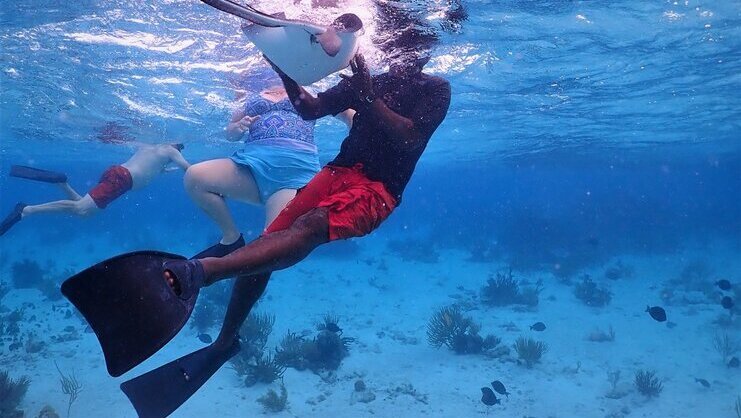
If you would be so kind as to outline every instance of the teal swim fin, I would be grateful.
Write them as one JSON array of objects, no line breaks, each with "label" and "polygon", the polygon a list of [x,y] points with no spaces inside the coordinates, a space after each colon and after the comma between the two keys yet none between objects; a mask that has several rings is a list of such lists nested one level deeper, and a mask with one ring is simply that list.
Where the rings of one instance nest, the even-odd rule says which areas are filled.
[{"label": "teal swim fin", "polygon": [[239,352],[240,348],[239,340],[235,339],[234,343],[229,348],[215,348],[213,344],[187,355],[121,384],[121,388],[133,405],[140,418],[162,418],[166,417],[175,411],[203,386],[224,363]]},{"label": "teal swim fin", "polygon": [[123,374],[153,355],[173,338],[185,324],[192,313],[198,294],[199,287],[186,283],[181,284],[190,291],[187,298],[177,294],[164,278],[164,265],[175,260],[185,260],[183,256],[155,251],[140,251],[120,255],[97,264],[71,277],[62,284],[61,291],[83,315],[96,335],[102,348],[109,374],[115,377]]}]

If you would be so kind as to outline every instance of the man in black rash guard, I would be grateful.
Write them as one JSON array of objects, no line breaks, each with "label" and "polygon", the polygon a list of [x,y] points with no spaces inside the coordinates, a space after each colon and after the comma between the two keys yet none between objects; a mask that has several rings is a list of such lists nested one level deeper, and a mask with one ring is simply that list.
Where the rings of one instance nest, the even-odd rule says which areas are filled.
[{"label": "man in black rash guard", "polygon": [[265,289],[272,271],[289,267],[306,257],[317,246],[330,241],[366,235],[379,226],[401,201],[401,196],[428,141],[447,113],[450,101],[450,85],[445,79],[422,73],[422,68],[428,59],[409,55],[401,63],[393,65],[388,73],[371,77],[362,55],[356,55],[351,64],[353,75],[347,76],[336,86],[314,97],[276,68],[297,111],[304,119],[312,120],[353,108],[356,112],[351,129],[335,159],[329,163],[302,189],[258,239],[228,255],[194,260],[165,262],[165,279],[186,298],[199,286],[206,285],[238,274],[222,330],[215,343],[224,347],[231,346],[251,308]]}]

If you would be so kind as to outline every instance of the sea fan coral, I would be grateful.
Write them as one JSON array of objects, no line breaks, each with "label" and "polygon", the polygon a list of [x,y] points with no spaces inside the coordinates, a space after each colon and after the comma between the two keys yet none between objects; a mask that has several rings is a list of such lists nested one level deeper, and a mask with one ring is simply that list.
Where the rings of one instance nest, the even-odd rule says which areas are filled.
[{"label": "sea fan coral", "polygon": [[18,410],[18,408],[27,391],[31,381],[25,376],[17,379],[17,380],[10,378],[7,371],[0,371],[0,417],[23,417],[23,412]]},{"label": "sea fan coral", "polygon": [[583,275],[581,283],[576,284],[574,288],[574,295],[586,305],[594,307],[603,307],[610,303],[612,294],[607,287],[600,287],[587,275]]},{"label": "sea fan coral", "polygon": [[285,367],[292,367],[299,371],[304,370],[308,367],[308,361],[304,356],[304,345],[306,344],[306,340],[301,336],[295,333],[288,331],[281,342],[280,347],[276,347],[275,362]]},{"label": "sea fan coral", "polygon": [[640,370],[636,372],[634,383],[638,391],[645,396],[650,398],[653,397],[657,397],[663,389],[663,385],[661,380],[655,376],[655,371]]},{"label": "sea fan coral", "polygon": [[514,346],[519,358],[524,362],[527,368],[532,368],[533,364],[537,363],[547,351],[547,345],[546,343],[529,338],[519,337],[515,342]]},{"label": "sea fan coral", "polygon": [[276,391],[270,388],[267,393],[263,396],[257,399],[257,402],[261,404],[266,411],[275,413],[283,411],[287,405],[287,391],[284,385],[281,385],[280,389],[282,394],[278,395]]},{"label": "sea fan coral", "polygon": [[455,306],[446,306],[437,311],[430,320],[427,327],[427,332],[428,342],[433,346],[438,348],[444,345],[458,354],[468,354],[479,353],[484,349],[493,348],[499,341],[493,336],[489,336],[486,341],[478,334],[481,326],[473,322],[472,318],[468,317],[464,317],[459,308]]}]

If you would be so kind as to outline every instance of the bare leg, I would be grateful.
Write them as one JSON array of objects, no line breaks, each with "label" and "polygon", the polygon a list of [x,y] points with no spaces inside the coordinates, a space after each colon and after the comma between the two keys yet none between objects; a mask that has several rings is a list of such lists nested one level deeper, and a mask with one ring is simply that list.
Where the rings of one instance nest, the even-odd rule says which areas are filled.
[{"label": "bare leg", "polygon": [[327,208],[315,208],[298,218],[290,228],[263,236],[227,256],[219,258],[207,258],[201,259],[207,279],[207,285],[219,280],[236,275],[253,275],[270,272],[290,267],[307,256],[313,249],[329,240],[329,224]]},{"label": "bare leg", "polygon": [[82,196],[77,193],[67,182],[63,182],[65,183],[58,183],[58,185],[62,190],[68,197],[71,201],[72,200],[76,201],[82,199]]},{"label": "bare leg", "polygon": [[276,192],[269,197],[265,203],[266,219],[265,227],[267,228],[286,206],[296,195],[297,191],[294,189],[283,189]]},{"label": "bare leg", "polygon": [[230,198],[254,204],[260,204],[260,199],[257,184],[249,171],[240,167],[230,159],[217,159],[203,162],[192,166],[187,170],[184,180],[186,190],[194,202],[212,219],[217,223],[223,235],[220,243],[226,245],[233,243],[239,238],[240,234],[238,229],[225,202],[225,198]]},{"label": "bare leg", "polygon": [[[237,277],[234,284],[231,297],[222,328],[215,343],[223,347],[230,346],[250,312],[252,308],[264,292],[270,277],[270,273]],[[290,189],[283,189],[270,196],[266,203],[266,227],[271,223],[296,194],[296,190]]]},{"label": "bare leg", "polygon": [[26,206],[23,210],[23,217],[25,217],[42,213],[66,212],[82,216],[89,215],[99,210],[97,206],[89,195],[86,195],[78,200],[61,200],[43,204]]}]

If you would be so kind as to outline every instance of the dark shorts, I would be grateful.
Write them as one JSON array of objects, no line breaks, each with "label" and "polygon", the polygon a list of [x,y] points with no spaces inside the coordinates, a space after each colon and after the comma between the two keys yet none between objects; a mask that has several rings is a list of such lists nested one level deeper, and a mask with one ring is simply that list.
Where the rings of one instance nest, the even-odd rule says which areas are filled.
[{"label": "dark shorts", "polygon": [[92,189],[88,193],[99,208],[103,209],[113,201],[131,189],[133,185],[133,181],[129,170],[124,167],[117,165],[109,168],[103,173],[97,185]]},{"label": "dark shorts", "polygon": [[396,206],[396,201],[381,182],[369,180],[363,173],[361,164],[351,168],[331,166],[326,166],[301,190],[268,227],[263,233],[267,234],[289,228],[298,218],[313,209],[322,207],[328,209],[329,227],[329,241],[366,235],[375,229],[389,216]]}]

